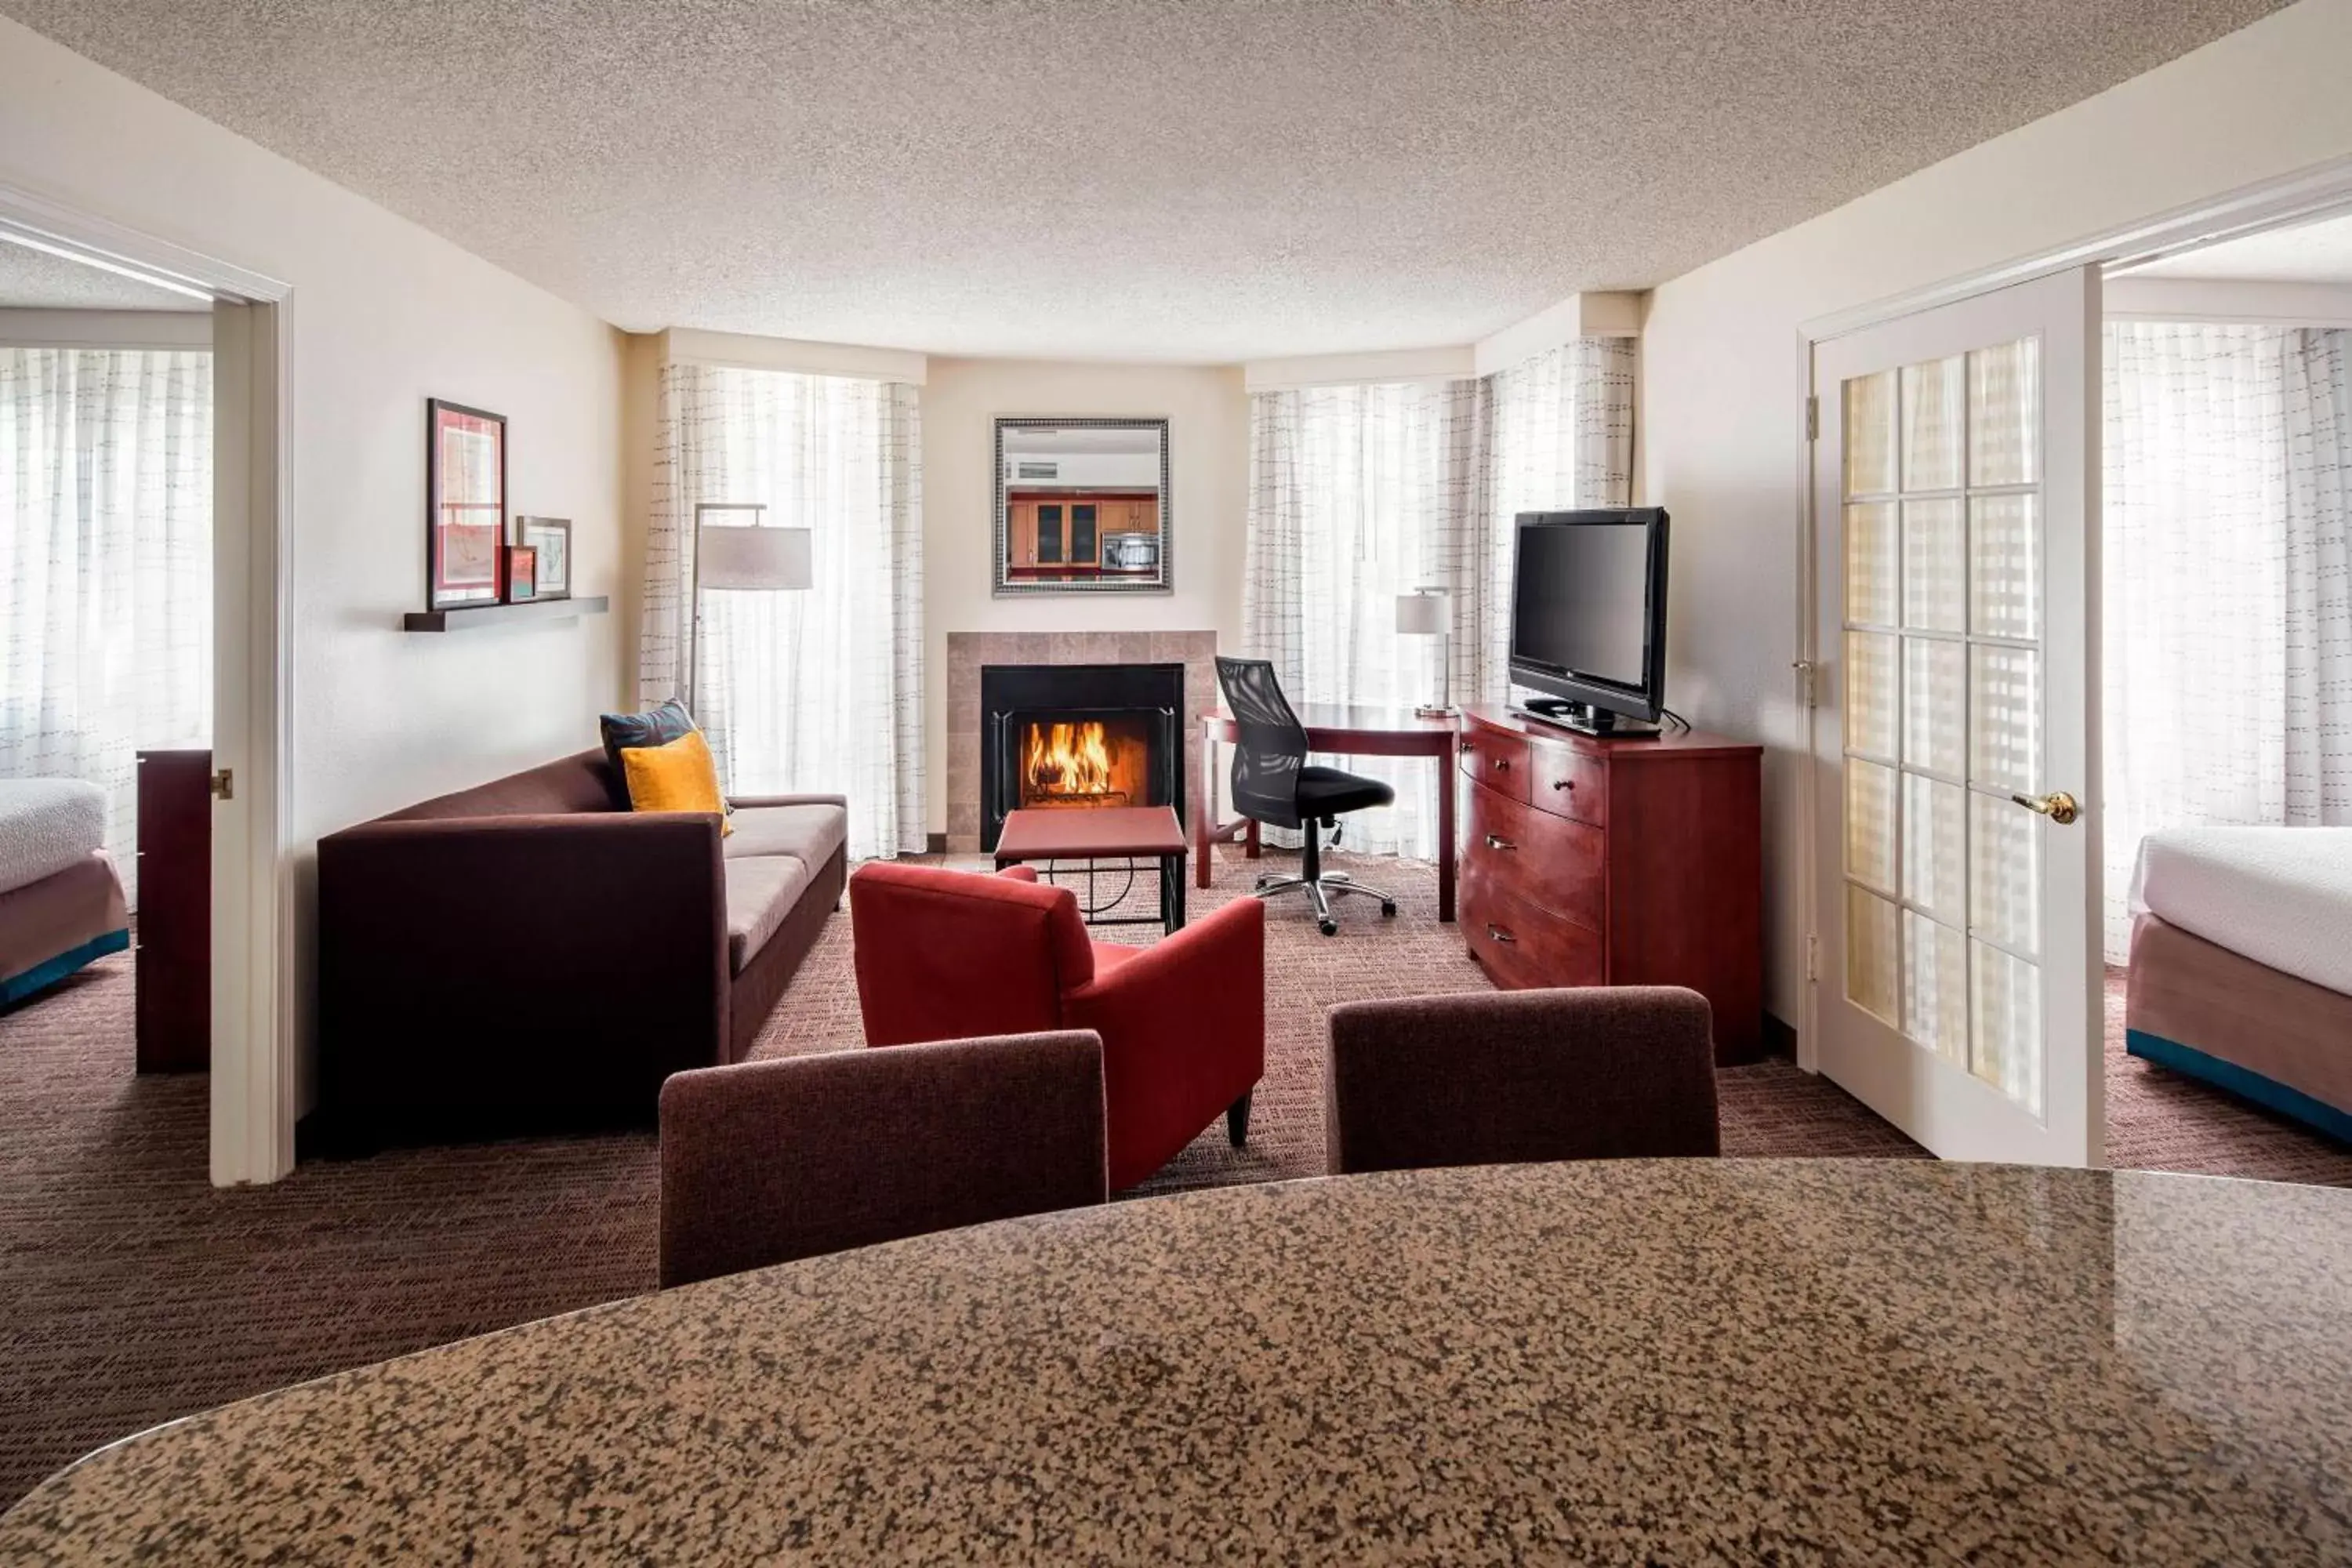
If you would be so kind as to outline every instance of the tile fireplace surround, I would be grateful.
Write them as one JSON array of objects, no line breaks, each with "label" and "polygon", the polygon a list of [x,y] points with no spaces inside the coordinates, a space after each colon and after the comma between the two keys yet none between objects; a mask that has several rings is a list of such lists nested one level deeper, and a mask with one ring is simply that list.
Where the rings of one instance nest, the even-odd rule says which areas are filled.
[{"label": "tile fireplace surround", "polygon": [[1185,710],[1180,722],[1188,798],[1199,775],[1201,739],[1199,715],[1218,706],[1213,661],[1218,647],[1214,631],[949,633],[947,639],[947,847],[950,853],[978,853],[980,847],[982,721],[979,672],[988,665],[1059,665],[1181,662],[1185,671]]}]

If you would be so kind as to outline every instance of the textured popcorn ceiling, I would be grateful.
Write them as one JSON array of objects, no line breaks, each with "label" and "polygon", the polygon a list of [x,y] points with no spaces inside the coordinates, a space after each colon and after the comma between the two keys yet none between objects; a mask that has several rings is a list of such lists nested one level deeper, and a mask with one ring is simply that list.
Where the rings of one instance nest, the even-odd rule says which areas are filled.
[{"label": "textured popcorn ceiling", "polygon": [[1210,361],[1462,342],[1510,324],[1578,289],[1647,287],[2161,63],[2277,8],[2279,0],[0,0],[0,11],[628,328],[691,326],[963,353]]},{"label": "textured popcorn ceiling", "polygon": [[208,308],[202,301],[78,262],[0,241],[0,308],[77,310],[200,311]]},{"label": "textured popcorn ceiling", "polygon": [[2254,281],[2352,284],[2352,215],[2299,226],[2273,230],[2189,252],[2134,269],[2128,276]]}]

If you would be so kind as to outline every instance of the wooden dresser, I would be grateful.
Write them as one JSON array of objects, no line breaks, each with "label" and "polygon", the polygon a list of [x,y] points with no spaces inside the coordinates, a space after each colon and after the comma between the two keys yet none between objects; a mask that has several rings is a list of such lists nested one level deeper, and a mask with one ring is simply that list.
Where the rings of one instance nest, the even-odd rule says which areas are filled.
[{"label": "wooden dresser", "polygon": [[1466,709],[1457,746],[1464,804],[1460,879],[1461,925],[1471,952],[1502,988],[1610,984],[1675,984],[1699,991],[1712,1004],[1717,1063],[1749,1061],[1762,1055],[1760,746],[1695,731],[1641,741],[1593,739],[1484,706]]}]

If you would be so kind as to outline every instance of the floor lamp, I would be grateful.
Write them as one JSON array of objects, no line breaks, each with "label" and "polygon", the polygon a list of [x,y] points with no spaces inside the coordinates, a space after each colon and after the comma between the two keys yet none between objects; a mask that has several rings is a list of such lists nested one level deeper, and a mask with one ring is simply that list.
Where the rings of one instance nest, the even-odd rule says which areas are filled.
[{"label": "floor lamp", "polygon": [[1438,702],[1417,704],[1415,714],[1423,717],[1450,717],[1456,713],[1451,699],[1450,659],[1451,629],[1450,597],[1441,587],[1421,587],[1395,598],[1395,629],[1400,635],[1433,636],[1439,639],[1440,687]]},{"label": "floor lamp", "polygon": [[[691,629],[684,672],[685,700],[689,712],[694,710],[702,620],[703,593],[709,591],[803,591],[813,587],[813,531],[805,528],[769,527],[762,522],[767,507],[760,503],[698,503],[696,509]],[[748,516],[748,522],[718,522],[712,519],[730,515]]]}]

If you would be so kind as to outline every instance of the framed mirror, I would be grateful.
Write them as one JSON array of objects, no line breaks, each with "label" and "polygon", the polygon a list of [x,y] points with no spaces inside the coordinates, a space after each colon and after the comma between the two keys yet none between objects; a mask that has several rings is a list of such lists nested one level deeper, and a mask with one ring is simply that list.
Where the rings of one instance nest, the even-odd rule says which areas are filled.
[{"label": "framed mirror", "polygon": [[1169,420],[1162,418],[1093,418],[998,417],[994,428],[996,546],[995,596],[1077,593],[1168,593],[1173,588]]}]

